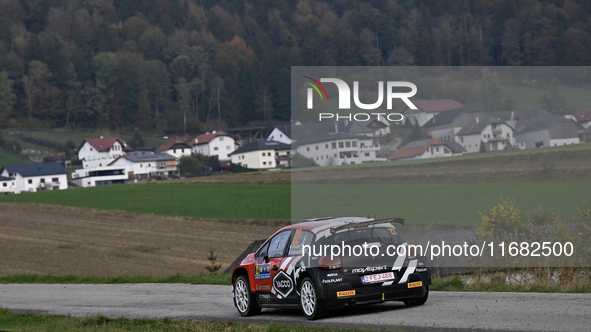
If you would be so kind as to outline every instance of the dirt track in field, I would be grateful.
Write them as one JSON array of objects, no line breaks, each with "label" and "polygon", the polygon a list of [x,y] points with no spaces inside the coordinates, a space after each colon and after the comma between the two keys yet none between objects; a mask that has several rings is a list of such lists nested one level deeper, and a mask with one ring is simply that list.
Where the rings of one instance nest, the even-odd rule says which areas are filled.
[{"label": "dirt track in field", "polygon": [[188,275],[204,272],[209,263],[206,257],[210,248],[215,249],[223,272],[254,240],[266,238],[280,227],[272,223],[228,221],[214,221],[144,215],[122,212],[33,204],[0,203],[0,275],[24,273],[90,276],[130,276],[145,275],[160,277],[180,273]]}]

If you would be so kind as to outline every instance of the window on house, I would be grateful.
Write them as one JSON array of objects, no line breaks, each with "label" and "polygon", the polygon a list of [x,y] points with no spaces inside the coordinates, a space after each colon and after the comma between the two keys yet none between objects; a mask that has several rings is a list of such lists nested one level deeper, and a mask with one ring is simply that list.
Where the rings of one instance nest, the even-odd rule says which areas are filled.
[{"label": "window on house", "polygon": [[32,184],[33,183],[32,179],[29,179],[28,182],[28,184]]},{"label": "window on house", "polygon": [[3,183],[3,187],[7,187],[7,183]]},{"label": "window on house", "polygon": [[93,148],[91,146],[90,151],[93,151]]},{"label": "window on house", "polygon": [[226,150],[230,150],[231,148],[231,146],[226,146]]},{"label": "window on house", "polygon": [[337,156],[336,152],[334,155],[335,159]]},{"label": "window on house", "polygon": [[269,165],[272,166],[273,164],[273,162],[271,161],[269,161]]},{"label": "window on house", "polygon": [[214,151],[218,151],[218,147],[214,147]]},{"label": "window on house", "polygon": [[338,144],[339,148],[343,148],[344,147],[344,143],[342,142],[338,142]]},{"label": "window on house", "polygon": [[160,164],[159,162],[159,169],[164,169],[166,168],[166,164],[165,162],[161,162]]},{"label": "window on house", "polygon": [[314,149],[319,150],[319,147],[317,146],[314,147],[316,148]]},{"label": "window on house", "polygon": [[331,145],[332,149],[336,149],[336,143],[332,142],[334,143],[331,143]]},{"label": "window on house", "polygon": [[353,147],[357,147],[357,141],[353,141],[352,144]]},{"label": "window on house", "polygon": [[510,137],[510,133],[507,133],[507,137],[509,138]]},{"label": "window on house", "polygon": [[365,156],[368,157],[370,156],[370,153],[365,153]]},{"label": "window on house", "polygon": [[439,152],[439,148],[437,146],[436,151],[437,152]]},{"label": "window on house", "polygon": [[148,164],[148,167],[151,167],[151,164]]},{"label": "window on house", "polygon": [[263,161],[263,165],[266,165],[268,163],[264,162]]},{"label": "window on house", "polygon": [[219,140],[222,141],[225,139],[223,137],[219,137]]},{"label": "window on house", "polygon": [[306,151],[308,151],[309,153],[310,149],[309,146],[308,148],[307,146]]},{"label": "window on house", "polygon": [[173,149],[173,153],[176,153],[176,149]]},{"label": "window on house", "polygon": [[57,183],[59,183],[59,179],[57,178],[52,178],[52,182]]},{"label": "window on house", "polygon": [[140,168],[144,167],[143,166],[143,164],[140,164]]},{"label": "window on house", "polygon": [[320,157],[316,156],[316,160],[319,160],[319,158]]},{"label": "window on house", "polygon": [[45,183],[45,179],[43,177],[41,180],[40,178],[40,183]]},{"label": "window on house", "polygon": [[346,144],[344,145],[348,148],[351,147],[351,143],[352,142],[348,141],[344,143]]},{"label": "window on house", "polygon": [[328,149],[329,147],[329,145],[327,144],[325,144],[325,148]]}]

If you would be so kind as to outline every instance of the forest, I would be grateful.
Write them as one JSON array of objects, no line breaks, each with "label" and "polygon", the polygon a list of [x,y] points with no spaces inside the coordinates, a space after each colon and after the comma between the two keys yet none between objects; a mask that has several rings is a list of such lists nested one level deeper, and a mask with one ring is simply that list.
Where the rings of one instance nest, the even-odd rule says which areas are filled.
[{"label": "forest", "polygon": [[124,130],[137,128],[146,133],[183,134],[232,127],[264,125],[290,120],[290,66],[391,66],[395,65],[442,66],[507,65],[512,66],[587,65],[591,64],[591,2],[583,0],[439,0],[332,0],[318,1],[254,0],[250,1],[226,0],[0,0],[0,128],[50,128],[89,129],[103,127]]}]

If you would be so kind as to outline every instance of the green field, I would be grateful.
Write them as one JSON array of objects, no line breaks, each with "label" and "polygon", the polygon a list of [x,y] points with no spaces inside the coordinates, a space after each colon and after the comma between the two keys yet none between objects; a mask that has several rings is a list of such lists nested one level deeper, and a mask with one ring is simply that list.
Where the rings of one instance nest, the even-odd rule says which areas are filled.
[{"label": "green field", "polygon": [[119,185],[89,188],[78,188],[59,191],[49,191],[5,196],[0,198],[0,202],[14,202],[39,203],[112,210],[120,210],[132,212],[171,216],[178,216],[198,218],[242,220],[290,220],[290,185],[224,184],[209,184],[205,183],[189,184],[178,184],[158,183],[153,184]]},{"label": "green field", "polygon": [[[503,86],[505,100],[511,99],[516,101],[514,109],[519,110],[530,108],[541,107],[541,100],[542,96],[550,94],[549,90],[546,90],[523,86]],[[563,90],[567,107],[574,110],[582,110],[591,108],[591,100],[588,89],[584,89],[571,87],[564,87]]]},{"label": "green field", "polygon": [[0,151],[0,168],[4,166],[12,165],[29,164],[33,163],[30,159],[8,152]]},{"label": "green field", "polygon": [[554,181],[550,182],[488,183],[468,184],[410,185],[365,185],[361,184],[349,185],[292,185],[292,220],[328,216],[368,216],[381,218],[392,217],[403,217],[410,224],[476,224],[481,222],[479,212],[485,213],[503,198],[515,199],[517,205],[522,211],[525,218],[525,211],[532,211],[539,206],[553,207],[564,220],[571,220],[577,213],[577,206],[584,200],[591,201],[591,181]]}]

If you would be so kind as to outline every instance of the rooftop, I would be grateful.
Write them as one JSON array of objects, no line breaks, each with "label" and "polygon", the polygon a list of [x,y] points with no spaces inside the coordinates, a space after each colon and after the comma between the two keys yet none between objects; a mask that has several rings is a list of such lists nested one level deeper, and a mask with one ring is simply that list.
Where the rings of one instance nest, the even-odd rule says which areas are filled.
[{"label": "rooftop", "polygon": [[181,140],[175,139],[177,140],[170,140],[165,142],[155,150],[155,152],[166,151],[170,149],[177,148],[186,148],[190,149],[191,148],[188,144]]},{"label": "rooftop", "polygon": [[204,144],[209,142],[216,137],[221,136],[229,136],[229,134],[223,131],[214,131],[214,132],[203,134],[196,137],[189,142],[189,145],[193,145],[192,146],[200,144]]},{"label": "rooftop", "polygon": [[115,142],[119,142],[125,151],[131,150],[130,146],[126,144],[126,142],[119,138],[99,138],[88,138],[83,141],[80,147],[82,147],[86,141],[98,151],[101,152],[109,151],[112,147]]},{"label": "rooftop", "polygon": [[228,155],[233,155],[243,153],[254,151],[265,150],[286,150],[290,149],[290,145],[274,141],[256,141],[247,144],[239,148],[230,154]]},{"label": "rooftop", "polygon": [[18,165],[8,166],[4,166],[0,172],[5,169],[9,172],[15,172],[19,174],[24,177],[39,176],[51,175],[68,174],[68,171],[61,164],[57,163],[45,163],[41,164]]},{"label": "rooftop", "polygon": [[363,136],[346,133],[326,133],[321,135],[315,136],[305,137],[297,140],[296,142],[292,143],[292,147],[296,147],[304,145],[330,141],[350,139],[363,140],[370,140],[373,138],[369,137]]},{"label": "rooftop", "polygon": [[413,157],[419,155],[423,154],[429,147],[436,145],[444,145],[451,149],[454,152],[458,153],[466,151],[461,145],[454,141],[450,140],[446,140],[428,139],[429,140],[414,141],[407,144],[399,150],[394,153],[388,157],[388,160],[404,159]]}]

